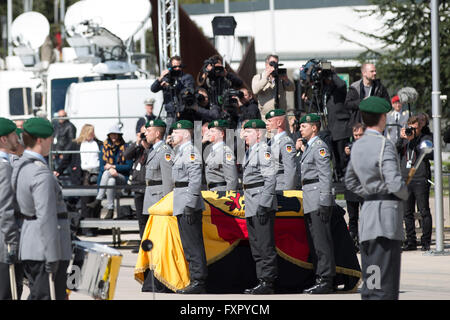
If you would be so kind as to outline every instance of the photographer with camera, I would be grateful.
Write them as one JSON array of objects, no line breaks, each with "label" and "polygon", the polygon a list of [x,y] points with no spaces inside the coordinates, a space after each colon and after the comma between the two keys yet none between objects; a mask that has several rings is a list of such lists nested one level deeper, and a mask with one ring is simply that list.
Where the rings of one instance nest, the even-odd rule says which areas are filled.
[{"label": "photographer with camera", "polygon": [[224,91],[231,88],[234,89],[240,89],[243,85],[243,81],[236,75],[227,71],[223,64],[223,58],[219,55],[215,55],[205,60],[202,68],[197,77],[197,85],[206,89],[207,90],[212,104],[223,106],[223,97]]},{"label": "photographer with camera", "polygon": [[278,56],[270,54],[265,58],[265,70],[261,73],[254,76],[252,80],[252,92],[256,95],[258,102],[261,115],[263,120],[265,119],[265,115],[270,111],[274,109],[282,109],[287,111],[286,91],[294,91],[295,87],[293,82],[289,80],[286,73],[286,69],[279,68],[280,65]]},{"label": "photographer with camera", "polygon": [[210,102],[209,96],[207,90],[202,87],[198,88],[193,97],[192,96],[187,99],[188,101],[187,107],[192,109],[194,113],[192,121],[196,121],[196,120],[204,122],[210,122],[215,119],[219,119],[221,116],[221,108],[217,105]]},{"label": "photographer with camera", "polygon": [[143,125],[140,130],[136,135],[136,142],[131,144],[127,148],[124,153],[124,158],[127,160],[132,160],[133,162],[131,174],[129,178],[129,184],[134,185],[142,185],[143,187],[138,189],[134,189],[134,199],[136,211],[136,215],[139,223],[139,229],[140,239],[142,239],[143,233],[145,228],[145,224],[142,224],[143,207],[145,191],[145,175],[146,171],[145,166],[147,157],[147,153],[150,146],[146,139],[145,133],[147,128]]},{"label": "photographer with camera", "polygon": [[167,133],[172,124],[175,122],[178,117],[179,113],[183,110],[183,106],[179,96],[182,90],[188,88],[194,90],[195,82],[192,75],[183,73],[182,68],[183,70],[182,60],[180,56],[172,56],[170,59],[166,70],[162,71],[160,77],[155,80],[151,87],[152,92],[156,93],[163,89],[163,104],[167,114],[166,122],[167,124]]},{"label": "photographer with camera", "polygon": [[238,101],[238,126],[239,128],[244,120],[257,119],[261,119],[261,115],[256,101],[253,97],[252,91],[244,87],[239,90],[242,94]]},{"label": "photographer with camera", "polygon": [[[433,152],[424,157],[422,162],[417,169],[411,181],[407,186],[408,187],[409,197],[405,204],[405,211],[404,216],[407,242],[403,248],[406,251],[417,250],[417,244],[415,228],[415,220],[414,215],[416,203],[422,218],[421,228],[422,227],[422,234],[421,241],[422,251],[426,251],[430,250],[432,230],[432,217],[430,212],[429,201],[430,185],[431,175],[430,160],[433,160]],[[407,179],[410,169],[414,166],[420,154],[420,144],[425,140],[434,141],[431,134],[422,132],[422,126],[420,125],[418,116],[413,116],[408,119],[407,127],[401,129],[400,137],[404,140],[401,150],[401,164],[402,176]]]},{"label": "photographer with camera", "polygon": [[406,110],[402,112],[402,104],[398,95],[395,95],[391,100],[393,110],[387,113],[387,119],[386,128],[384,134],[387,138],[391,140],[396,146],[399,141],[401,144],[400,135],[401,128],[405,126],[409,117],[409,113]]},{"label": "photographer with camera", "polygon": [[349,111],[351,113],[349,126],[353,126],[356,122],[362,122],[361,115],[359,109],[359,105],[362,100],[367,97],[371,96],[375,96],[383,98],[387,100],[390,105],[391,103],[389,94],[386,88],[382,85],[380,80],[376,78],[376,69],[375,65],[368,63],[364,63],[361,67],[361,71],[362,79],[352,83],[349,88],[345,101],[345,106]]}]

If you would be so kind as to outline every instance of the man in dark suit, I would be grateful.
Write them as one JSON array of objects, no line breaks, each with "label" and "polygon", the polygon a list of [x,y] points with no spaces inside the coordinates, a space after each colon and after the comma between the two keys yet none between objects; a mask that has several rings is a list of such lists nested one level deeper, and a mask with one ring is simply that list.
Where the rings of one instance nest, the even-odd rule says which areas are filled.
[{"label": "man in dark suit", "polygon": [[380,80],[375,78],[377,73],[375,65],[368,63],[364,63],[361,67],[361,72],[362,78],[357,81],[352,83],[349,88],[345,101],[345,106],[351,113],[350,121],[349,126],[353,126],[356,122],[362,122],[361,115],[359,109],[359,105],[361,101],[365,98],[369,96],[375,96],[383,98],[387,100],[390,105],[391,103],[389,94],[386,88],[382,85]]}]

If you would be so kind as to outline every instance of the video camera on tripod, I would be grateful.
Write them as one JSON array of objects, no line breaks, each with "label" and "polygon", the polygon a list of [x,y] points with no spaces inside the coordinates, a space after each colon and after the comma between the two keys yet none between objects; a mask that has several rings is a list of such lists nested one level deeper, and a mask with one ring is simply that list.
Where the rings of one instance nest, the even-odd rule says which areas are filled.
[{"label": "video camera on tripod", "polygon": [[314,59],[310,59],[307,63],[300,68],[300,79],[303,86],[307,87],[313,85],[321,85],[324,78],[325,79],[330,79],[332,76],[332,67],[331,62],[325,60],[325,61]]}]

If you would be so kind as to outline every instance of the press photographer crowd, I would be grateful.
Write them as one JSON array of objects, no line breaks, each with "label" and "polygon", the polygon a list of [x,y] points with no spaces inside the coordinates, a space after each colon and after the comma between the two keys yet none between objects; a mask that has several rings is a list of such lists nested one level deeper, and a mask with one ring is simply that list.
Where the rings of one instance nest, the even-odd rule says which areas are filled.
[{"label": "press photographer crowd", "polygon": [[[177,292],[183,294],[206,293],[207,266],[202,232],[203,190],[218,191],[243,190],[250,248],[256,264],[257,286],[245,290],[245,294],[273,294],[278,272],[274,236],[274,219],[278,207],[276,191],[303,190],[303,210],[316,278],[314,285],[303,291],[308,294],[327,294],[335,292],[333,281],[336,268],[330,231],[330,222],[337,192],[345,195],[349,232],[357,252],[361,254],[363,285],[361,293],[363,299],[398,299],[401,251],[431,249],[432,219],[429,203],[431,176],[430,162],[433,157],[428,114],[413,111],[411,107],[417,99],[416,89],[407,87],[391,95],[377,76],[375,64],[366,63],[361,66],[361,78],[348,86],[338,75],[330,62],[311,59],[300,69],[301,109],[289,104],[285,94],[297,88],[275,54],[266,56],[264,70],[254,76],[248,85],[225,66],[222,58],[217,54],[207,59],[197,75],[185,74],[182,58],[174,55],[149,89],[154,93],[162,91],[165,118],[153,113],[154,99],[144,100],[145,114],[136,124],[136,141],[124,142],[121,126],[113,125],[103,142],[96,138],[94,123],[84,125],[78,135],[70,120],[49,121],[38,117],[23,121],[0,120],[0,299],[21,298],[24,277],[30,290],[29,299],[66,299],[66,272],[71,256],[71,241],[81,236],[94,237],[99,233],[96,228],[79,228],[79,219],[121,219],[125,214],[115,205],[115,199],[126,194],[132,196],[141,240],[149,217],[148,209],[173,190],[173,214],[177,219],[183,249],[189,266],[190,284]],[[68,186],[83,186],[96,189],[96,196],[63,197],[61,182]],[[379,289],[366,285],[368,265],[377,265],[384,271]],[[416,205],[420,214],[422,231],[420,239],[416,237]],[[201,124],[201,143],[194,142],[196,120]],[[49,156],[51,149],[78,152]],[[147,276],[142,291],[150,286]],[[406,242],[403,237],[403,221],[406,229]],[[53,160],[54,168],[50,170],[48,161]],[[68,116],[63,110],[59,117]],[[73,211],[80,215],[74,220]],[[229,129],[236,133],[231,138]]]}]

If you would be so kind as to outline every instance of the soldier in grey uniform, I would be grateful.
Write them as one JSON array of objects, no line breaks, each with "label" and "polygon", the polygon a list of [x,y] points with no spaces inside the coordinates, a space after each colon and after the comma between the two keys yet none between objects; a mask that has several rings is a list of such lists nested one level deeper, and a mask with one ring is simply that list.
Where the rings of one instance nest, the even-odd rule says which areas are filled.
[{"label": "soldier in grey uniform", "polygon": [[303,152],[301,160],[301,173],[303,196],[303,205],[306,228],[308,235],[308,240],[311,251],[315,252],[314,262],[316,278],[316,283],[310,288],[304,290],[304,293],[313,294],[327,294],[333,292],[333,279],[335,275],[335,265],[333,245],[330,226],[330,222],[334,203],[334,197],[331,186],[332,180],[332,173],[330,157],[330,153],[325,142],[319,138],[318,134],[320,130],[320,117],[316,114],[307,114],[300,119],[300,130],[302,137],[306,139],[307,143]]},{"label": "soldier in grey uniform", "polygon": [[25,275],[29,281],[30,291],[29,300],[47,300],[51,298],[50,293],[49,274],[54,281],[56,299],[61,300],[66,299],[66,272],[72,253],[70,227],[66,208],[63,198],[61,188],[56,178],[50,170],[44,157],[48,156],[52,142],[53,128],[50,122],[43,118],[31,118],[24,123],[23,138],[26,148],[22,157],[14,163],[12,182],[23,221],[20,238],[19,257],[23,264]]},{"label": "soldier in grey uniform", "polygon": [[250,246],[253,258],[256,264],[256,274],[258,279],[258,283],[254,288],[246,289],[243,293],[250,294],[274,294],[274,283],[278,275],[277,256],[274,237],[274,228],[275,216],[277,208],[277,200],[275,192],[276,182],[276,175],[275,160],[271,153],[270,147],[264,142],[266,124],[260,119],[252,119],[245,124],[243,136],[249,148],[244,159],[243,168],[243,183],[245,202],[245,214]]},{"label": "soldier in grey uniform", "polygon": [[284,110],[280,109],[275,109],[267,113],[265,117],[266,119],[266,128],[273,134],[268,144],[269,144],[274,158],[276,162],[276,178],[277,182],[276,186],[276,190],[295,190],[297,183],[297,175],[295,174],[297,169],[296,161],[295,157],[296,153],[295,145],[292,139],[287,133],[286,128],[287,121]]},{"label": "soldier in grey uniform", "polygon": [[226,145],[224,140],[225,136],[225,130],[230,127],[228,121],[224,120],[213,120],[208,126],[209,131],[208,136],[211,143],[206,147],[204,152],[205,160],[205,176],[208,188],[208,190],[215,191],[220,191],[237,190],[238,179],[238,175],[234,153],[229,146]]},{"label": "soldier in grey uniform", "polygon": [[363,120],[367,127],[363,137],[354,143],[352,147],[350,161],[347,167],[345,181],[347,189],[361,196],[365,199],[361,210],[359,228],[359,234],[363,281],[363,286],[361,292],[362,299],[398,299],[399,294],[400,278],[401,245],[403,238],[403,219],[401,207],[401,199],[406,200],[408,196],[407,187],[402,179],[399,160],[394,144],[382,135],[386,122],[386,112],[391,111],[391,106],[385,99],[377,97],[370,97],[363,100],[359,106]]},{"label": "soldier in grey uniform", "polygon": [[19,147],[19,141],[16,132],[16,125],[10,119],[0,118],[0,300],[10,300],[13,298],[11,292],[9,268],[12,266],[15,270],[17,294],[19,300],[22,293],[22,283],[23,273],[21,264],[17,263],[20,232],[20,226],[15,211],[14,193],[11,182],[12,169],[11,160],[12,153],[16,152]]},{"label": "soldier in grey uniform", "polygon": [[201,192],[202,174],[202,163],[201,154],[192,143],[193,131],[193,123],[187,120],[180,120],[173,124],[172,128],[174,129],[172,135],[174,149],[175,153],[172,170],[172,178],[174,182],[173,205],[173,215],[177,217],[179,232],[185,256],[189,266],[190,279],[190,283],[186,288],[177,291],[177,293],[186,294],[197,294],[206,292],[207,267],[205,250],[203,241],[202,222],[202,213],[205,208]]},{"label": "soldier in grey uniform", "polygon": [[160,118],[146,123],[146,131],[145,135],[147,141],[151,146],[148,152],[146,163],[146,174],[145,176],[146,182],[143,211],[144,220],[140,222],[139,226],[143,234],[149,216],[148,209],[160,200],[166,195],[173,190],[172,174],[173,156],[173,150],[163,140],[166,129],[166,125]]},{"label": "soldier in grey uniform", "polygon": [[395,145],[399,142],[402,128],[405,127],[409,118],[409,114],[407,110],[402,111],[402,105],[399,99],[398,94],[391,99],[393,110],[387,113],[386,127],[384,133],[385,136],[392,141]]}]

